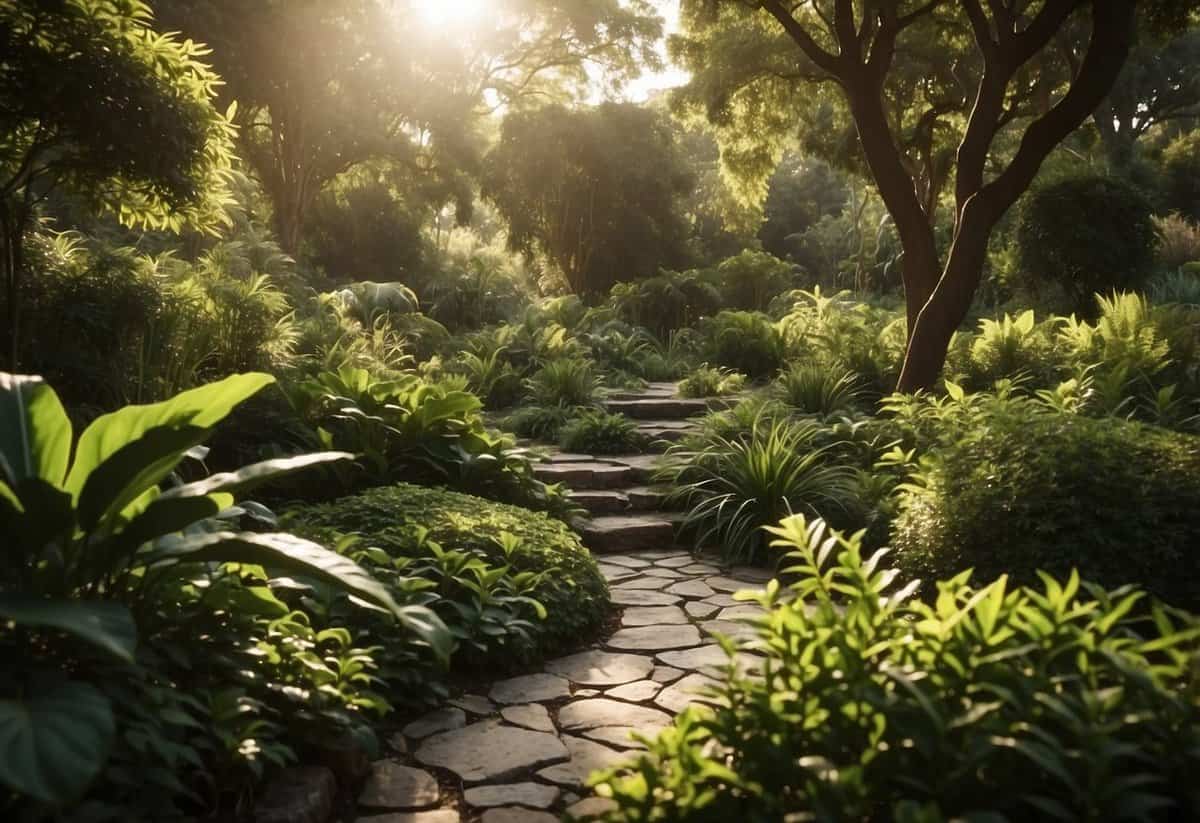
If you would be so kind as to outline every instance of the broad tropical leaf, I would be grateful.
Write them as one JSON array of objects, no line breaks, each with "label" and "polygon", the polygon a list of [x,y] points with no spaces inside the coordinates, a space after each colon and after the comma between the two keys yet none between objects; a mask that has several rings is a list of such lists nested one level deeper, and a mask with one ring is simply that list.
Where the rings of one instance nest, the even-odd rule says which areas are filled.
[{"label": "broad tropical leaf", "polygon": [[11,487],[30,477],[40,477],[56,485],[61,484],[66,471],[71,446],[72,426],[55,391],[39,377],[12,374],[0,372],[0,468]]},{"label": "broad tropical leaf", "polygon": [[238,495],[251,490],[264,482],[321,464],[353,459],[354,455],[348,452],[330,451],[264,461],[246,466],[232,472],[219,473],[198,481],[173,488],[163,493],[162,499],[191,497],[223,492]]},{"label": "broad tropical leaf", "polygon": [[0,782],[17,792],[57,805],[70,800],[81,794],[102,769],[115,733],[115,722],[108,700],[93,686],[82,683],[66,682],[23,701],[0,700]]},{"label": "broad tropical leaf", "polygon": [[21,625],[56,628],[77,636],[124,661],[132,662],[137,642],[137,628],[127,606],[114,602],[49,599],[17,593],[0,593],[0,617],[12,620]]}]

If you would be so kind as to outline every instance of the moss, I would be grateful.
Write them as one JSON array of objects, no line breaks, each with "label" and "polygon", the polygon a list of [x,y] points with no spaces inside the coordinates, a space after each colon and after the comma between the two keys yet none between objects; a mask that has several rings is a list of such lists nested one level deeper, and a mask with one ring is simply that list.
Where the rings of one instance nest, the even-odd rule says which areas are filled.
[{"label": "moss", "polygon": [[419,527],[428,530],[428,538],[448,549],[474,549],[501,563],[504,557],[493,539],[505,531],[523,540],[512,561],[517,571],[545,573],[532,595],[544,604],[549,614],[538,625],[536,649],[544,655],[577,644],[599,631],[610,608],[607,585],[590,553],[567,526],[540,513],[440,488],[399,484],[288,512],[286,519],[289,528],[299,535],[330,543],[338,533],[359,533],[368,542],[396,556],[412,556],[416,544],[412,532]]}]

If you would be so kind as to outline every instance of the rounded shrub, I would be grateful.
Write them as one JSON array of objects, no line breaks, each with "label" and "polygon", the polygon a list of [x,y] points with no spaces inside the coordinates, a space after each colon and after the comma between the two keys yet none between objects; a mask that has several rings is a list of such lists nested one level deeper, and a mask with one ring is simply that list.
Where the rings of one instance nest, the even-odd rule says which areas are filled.
[{"label": "rounded shrub", "polygon": [[794,516],[773,529],[795,582],[753,596],[764,612],[745,620],[755,627],[721,679],[689,708],[629,764],[622,764],[600,777],[596,792],[613,800],[603,820],[643,823],[655,821],[908,821],[1191,820],[1200,806],[1200,791],[1194,776],[1200,765],[1200,705],[1196,700],[1197,618],[1150,603],[1141,592],[1103,591],[1072,576],[1025,589],[1000,580],[979,586],[965,574],[939,583],[936,603],[923,603],[895,571],[863,551],[859,535],[847,537]]},{"label": "rounded shrub", "polygon": [[560,446],[567,452],[607,455],[641,453],[649,446],[649,438],[639,430],[636,423],[625,415],[606,413],[602,411],[587,411],[567,423],[560,431]]},{"label": "rounded shrub", "polygon": [[1021,211],[1016,236],[1021,267],[1033,286],[1046,282],[1057,284],[1070,296],[1079,312],[1092,309],[1092,294],[1139,288],[1153,268],[1157,244],[1152,205],[1139,189],[1117,177],[1087,176],[1066,179],[1029,193]]},{"label": "rounded shrub", "polygon": [[[334,500],[328,503],[296,509],[287,515],[288,527],[295,533],[333,545],[341,534],[360,534],[364,543],[397,556],[416,556],[423,541],[434,541],[447,550],[469,550],[485,554],[491,562],[510,564],[514,571],[535,573],[541,577],[527,594],[544,605],[548,617],[533,624],[534,648],[543,654],[577,644],[598,630],[608,612],[608,587],[591,555],[567,526],[542,514],[445,489],[397,484]],[[496,538],[506,532],[521,542],[511,555],[506,555]]]},{"label": "rounded shrub", "polygon": [[973,567],[982,581],[1007,573],[1022,584],[1036,581],[1039,570],[1062,576],[1077,568],[1084,577],[1109,587],[1136,582],[1172,604],[1195,609],[1200,604],[1200,439],[1114,418],[1095,419],[1038,409],[1029,403],[996,401],[982,405],[945,426],[902,496],[891,542],[898,564],[923,579],[939,579]]},{"label": "rounded shrub", "polygon": [[1193,130],[1177,138],[1163,150],[1162,159],[1163,188],[1166,208],[1194,220],[1200,221],[1200,130]]}]

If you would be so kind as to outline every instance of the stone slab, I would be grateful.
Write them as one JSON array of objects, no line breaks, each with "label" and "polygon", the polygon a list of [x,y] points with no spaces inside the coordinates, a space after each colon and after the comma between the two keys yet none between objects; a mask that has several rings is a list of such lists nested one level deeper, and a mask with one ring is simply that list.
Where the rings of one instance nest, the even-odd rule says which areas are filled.
[{"label": "stone slab", "polygon": [[637,703],[644,702],[651,699],[663,688],[663,684],[652,679],[634,682],[610,689],[604,693],[606,697]]},{"label": "stone slab", "polygon": [[689,623],[682,625],[653,625],[621,629],[612,635],[606,643],[612,648],[635,651],[661,651],[671,649],[687,648],[699,645],[702,641],[699,631]]},{"label": "stone slab", "polygon": [[567,680],[551,673],[542,672],[512,678],[496,682],[489,693],[492,700],[502,704],[523,704],[563,698],[570,696],[570,685]]},{"label": "stone slab", "polygon": [[488,785],[469,788],[464,791],[464,798],[468,805],[475,807],[519,806],[540,809],[549,808],[559,797],[561,792],[560,788],[532,782],[523,782],[512,784]]},{"label": "stone slab", "polygon": [[536,731],[547,732],[555,732],[555,727],[547,709],[543,706],[535,703],[531,704],[505,707],[501,711],[502,718],[512,724]]},{"label": "stone slab", "polygon": [[485,720],[458,730],[441,733],[425,740],[414,755],[421,764],[448,769],[468,783],[494,782],[567,759],[569,753],[556,735],[506,726],[495,720]]},{"label": "stone slab", "polygon": [[658,607],[631,607],[626,609],[622,616],[622,627],[673,625],[689,623],[686,613],[677,606],[660,606]]},{"label": "stone slab", "polygon": [[436,779],[426,771],[405,766],[394,761],[384,760],[375,762],[358,799],[359,806],[375,809],[412,810],[427,808],[436,805],[440,798],[440,790]]},{"label": "stone slab", "polygon": [[682,601],[682,597],[657,591],[640,589],[624,589],[614,588],[609,591],[612,604],[624,606],[668,606],[677,604]]},{"label": "stone slab", "polygon": [[549,661],[545,667],[549,673],[560,675],[577,684],[585,686],[615,686],[645,678],[654,667],[654,662],[651,658],[638,655],[591,650]]},{"label": "stone slab", "polygon": [[463,727],[466,722],[465,712],[456,707],[445,707],[429,713],[407,724],[402,730],[404,735],[413,739],[420,739],[435,733]]},{"label": "stone slab", "polygon": [[572,702],[563,707],[558,714],[558,722],[560,729],[577,732],[588,729],[611,726],[639,727],[668,724],[671,718],[659,710],[606,698],[592,698]]}]

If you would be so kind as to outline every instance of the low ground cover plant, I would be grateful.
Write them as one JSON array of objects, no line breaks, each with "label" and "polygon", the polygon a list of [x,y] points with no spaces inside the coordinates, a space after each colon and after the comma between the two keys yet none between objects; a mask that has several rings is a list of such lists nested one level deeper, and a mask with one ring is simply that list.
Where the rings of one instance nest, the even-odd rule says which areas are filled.
[{"label": "low ground cover plant", "polygon": [[740,373],[719,367],[714,367],[704,364],[691,372],[678,383],[678,394],[686,398],[699,398],[724,396],[738,393],[745,386],[746,376]]},{"label": "low ground cover plant", "polygon": [[566,423],[559,431],[559,444],[564,451],[576,453],[602,455],[634,454],[643,452],[650,445],[650,438],[638,430],[636,423],[625,415],[588,410]]}]

